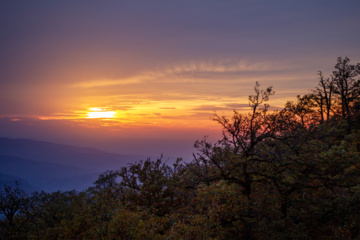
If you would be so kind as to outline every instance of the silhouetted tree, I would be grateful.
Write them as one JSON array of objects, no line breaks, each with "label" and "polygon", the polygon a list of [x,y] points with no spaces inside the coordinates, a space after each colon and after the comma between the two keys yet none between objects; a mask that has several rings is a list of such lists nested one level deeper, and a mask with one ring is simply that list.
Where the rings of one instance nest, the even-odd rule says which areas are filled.
[{"label": "silhouetted tree", "polygon": [[17,239],[19,229],[29,220],[27,216],[24,217],[23,220],[16,223],[16,216],[19,215],[27,215],[27,214],[29,210],[30,206],[30,198],[23,190],[19,188],[18,182],[16,182],[14,187],[5,185],[0,191],[0,214],[4,214],[4,218],[0,220],[0,235],[3,236],[3,239]]},{"label": "silhouetted tree", "polygon": [[321,71],[320,70],[318,74],[320,79],[317,87],[312,91],[313,93],[313,98],[317,104],[318,108],[319,106],[319,111],[321,119],[320,123],[324,123],[325,119],[324,115],[326,116],[326,120],[330,119],[330,116],[332,108],[333,96],[335,85],[334,77],[332,75],[331,77],[331,81],[329,78],[325,79]]},{"label": "silhouetted tree", "polygon": [[350,64],[350,59],[346,57],[343,59],[339,57],[335,66],[336,71],[333,71],[334,80],[336,85],[335,92],[339,98],[341,109],[341,114],[342,118],[346,118],[348,119],[351,117],[352,113],[351,109],[353,105],[355,100],[359,97],[360,92],[359,91],[360,79],[355,79],[360,73],[360,63],[353,65]]},{"label": "silhouetted tree", "polygon": [[129,167],[122,167],[118,175],[122,178],[120,185],[126,189],[125,198],[128,206],[134,208],[141,207],[159,216],[162,216],[172,211],[171,209],[176,208],[181,202],[180,196],[176,194],[178,184],[180,180],[179,176],[177,174],[182,167],[180,163],[182,159],[177,159],[176,163],[171,167],[162,162],[162,157],[152,162],[150,158],[145,161],[141,161],[133,164]]},{"label": "silhouetted tree", "polygon": [[360,217],[358,208],[360,203],[360,124],[355,124],[360,117],[355,115],[360,103],[358,67],[349,64],[348,58],[339,59],[333,77],[326,79],[319,71],[319,84],[311,93],[300,96],[294,101],[288,101],[283,110],[270,112],[267,102],[274,93],[271,87],[262,91],[256,82],[254,95],[249,96],[250,113],[235,112],[231,118],[215,115],[212,119],[221,125],[223,136],[218,142],[211,143],[205,138],[194,143],[198,151],[191,162],[183,164],[180,158],[171,166],[164,163],[162,157],[154,161],[149,159],[131,164],[118,170],[105,171],[92,186],[79,194],[75,191],[47,193],[33,193],[30,197],[18,188],[4,187],[0,193],[0,214],[5,215],[0,221],[0,238],[5,239],[265,239],[281,240],[296,239],[360,239]]},{"label": "silhouetted tree", "polygon": [[317,117],[314,110],[315,104],[313,100],[312,95],[308,94],[307,94],[303,96],[298,95],[296,101],[288,101],[285,105],[285,107],[283,111],[287,114],[290,114],[291,117],[299,118],[301,126],[304,127],[308,126],[313,123],[317,118]]}]

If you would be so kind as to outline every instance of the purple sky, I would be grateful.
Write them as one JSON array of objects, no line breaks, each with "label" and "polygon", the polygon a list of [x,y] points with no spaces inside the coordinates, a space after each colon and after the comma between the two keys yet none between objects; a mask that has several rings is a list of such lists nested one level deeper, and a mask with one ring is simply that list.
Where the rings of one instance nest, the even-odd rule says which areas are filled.
[{"label": "purple sky", "polygon": [[[307,92],[317,85],[317,71],[321,69],[326,77],[331,73],[337,57],[349,57],[352,63],[360,62],[360,1],[284,1],[232,1],[195,0],[189,1],[132,1],[69,1],[19,1],[0,1],[0,137],[31,138],[78,145],[89,145],[116,152],[156,155],[163,153],[169,155],[191,156],[193,142],[205,135],[217,136],[216,126],[208,118],[215,112],[229,114],[233,108],[241,108],[247,104],[247,96],[251,93],[256,80],[264,87],[272,85],[276,93],[270,105],[281,108],[286,101]],[[100,124],[94,126],[84,121],[73,121],[85,115],[90,107],[98,107],[117,113],[116,131]]]}]

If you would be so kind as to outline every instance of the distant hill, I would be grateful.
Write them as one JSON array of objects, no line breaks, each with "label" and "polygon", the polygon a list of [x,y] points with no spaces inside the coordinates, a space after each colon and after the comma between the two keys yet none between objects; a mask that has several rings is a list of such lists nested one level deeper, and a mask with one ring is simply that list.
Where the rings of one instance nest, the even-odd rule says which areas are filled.
[{"label": "distant hill", "polygon": [[[51,191],[56,190],[70,190],[74,188],[81,190],[78,181],[73,181],[71,186],[69,186],[69,183],[66,184],[67,188],[64,188],[65,184],[64,183],[70,179],[79,176],[88,175],[87,171],[83,169],[70,166],[53,163],[39,161],[35,161],[30,159],[21,158],[10,156],[6,156],[0,155],[0,174],[7,174],[12,176],[16,178],[25,179],[36,189],[39,190]],[[101,173],[99,172],[91,174],[94,176],[91,180],[96,180],[95,175]],[[93,181],[86,182],[90,185]],[[81,180],[82,183],[85,180]]]},{"label": "distant hill", "polygon": [[68,145],[58,144],[48,142],[25,139],[20,139],[0,138],[0,155],[11,156],[39,161],[56,163],[59,164],[72,166],[95,171],[104,171],[113,168],[124,166],[129,163],[141,160],[137,157],[127,155],[123,155],[105,152],[94,148],[77,147]]},{"label": "distant hill", "polygon": [[0,172],[0,187],[2,187],[5,185],[14,187],[16,186],[16,182],[18,183],[20,188],[24,190],[26,192],[32,192],[36,190],[28,181],[22,178],[11,176],[12,175],[2,174]]},{"label": "distant hill", "polygon": [[61,190],[71,190],[73,189],[82,190],[90,186],[97,178],[99,174],[107,170],[118,169],[131,163],[145,159],[146,157],[123,155],[110,153],[92,148],[79,147],[25,139],[20,139],[0,138],[0,174],[7,174],[17,178],[22,178],[26,180],[38,190],[52,191]]}]

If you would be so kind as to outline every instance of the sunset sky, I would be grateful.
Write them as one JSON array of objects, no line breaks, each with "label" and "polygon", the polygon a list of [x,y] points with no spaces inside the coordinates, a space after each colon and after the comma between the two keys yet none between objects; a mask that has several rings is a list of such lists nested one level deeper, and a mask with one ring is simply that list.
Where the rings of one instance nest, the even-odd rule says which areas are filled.
[{"label": "sunset sky", "polygon": [[231,110],[248,111],[248,95],[252,93],[256,80],[264,87],[273,86],[276,93],[270,101],[272,108],[282,108],[285,102],[307,92],[317,85],[317,72],[321,69],[326,77],[330,75],[338,57],[349,57],[352,63],[360,62],[360,1],[321,0],[317,1],[267,0],[231,0],[225,1],[203,0],[182,0],[154,1],[150,0],[58,1],[10,1],[0,0],[0,137],[27,138],[84,146],[90,146],[114,152],[130,154],[181,156],[188,158],[194,150],[192,146],[194,141],[208,135],[215,140],[219,136],[221,128],[209,119],[215,113],[231,116]]}]

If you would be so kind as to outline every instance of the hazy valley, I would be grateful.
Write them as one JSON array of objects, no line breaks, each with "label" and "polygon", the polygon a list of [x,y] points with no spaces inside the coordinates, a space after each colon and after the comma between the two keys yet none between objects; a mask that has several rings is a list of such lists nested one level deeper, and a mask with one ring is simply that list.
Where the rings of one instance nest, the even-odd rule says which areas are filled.
[{"label": "hazy valley", "polygon": [[113,169],[119,169],[132,163],[147,159],[147,156],[137,156],[114,154],[91,148],[78,147],[26,139],[20,139],[0,138],[0,185],[12,185],[18,180],[20,187],[28,191],[41,190],[50,192],[59,190],[63,191],[75,189],[79,191],[90,187],[102,172]]}]

